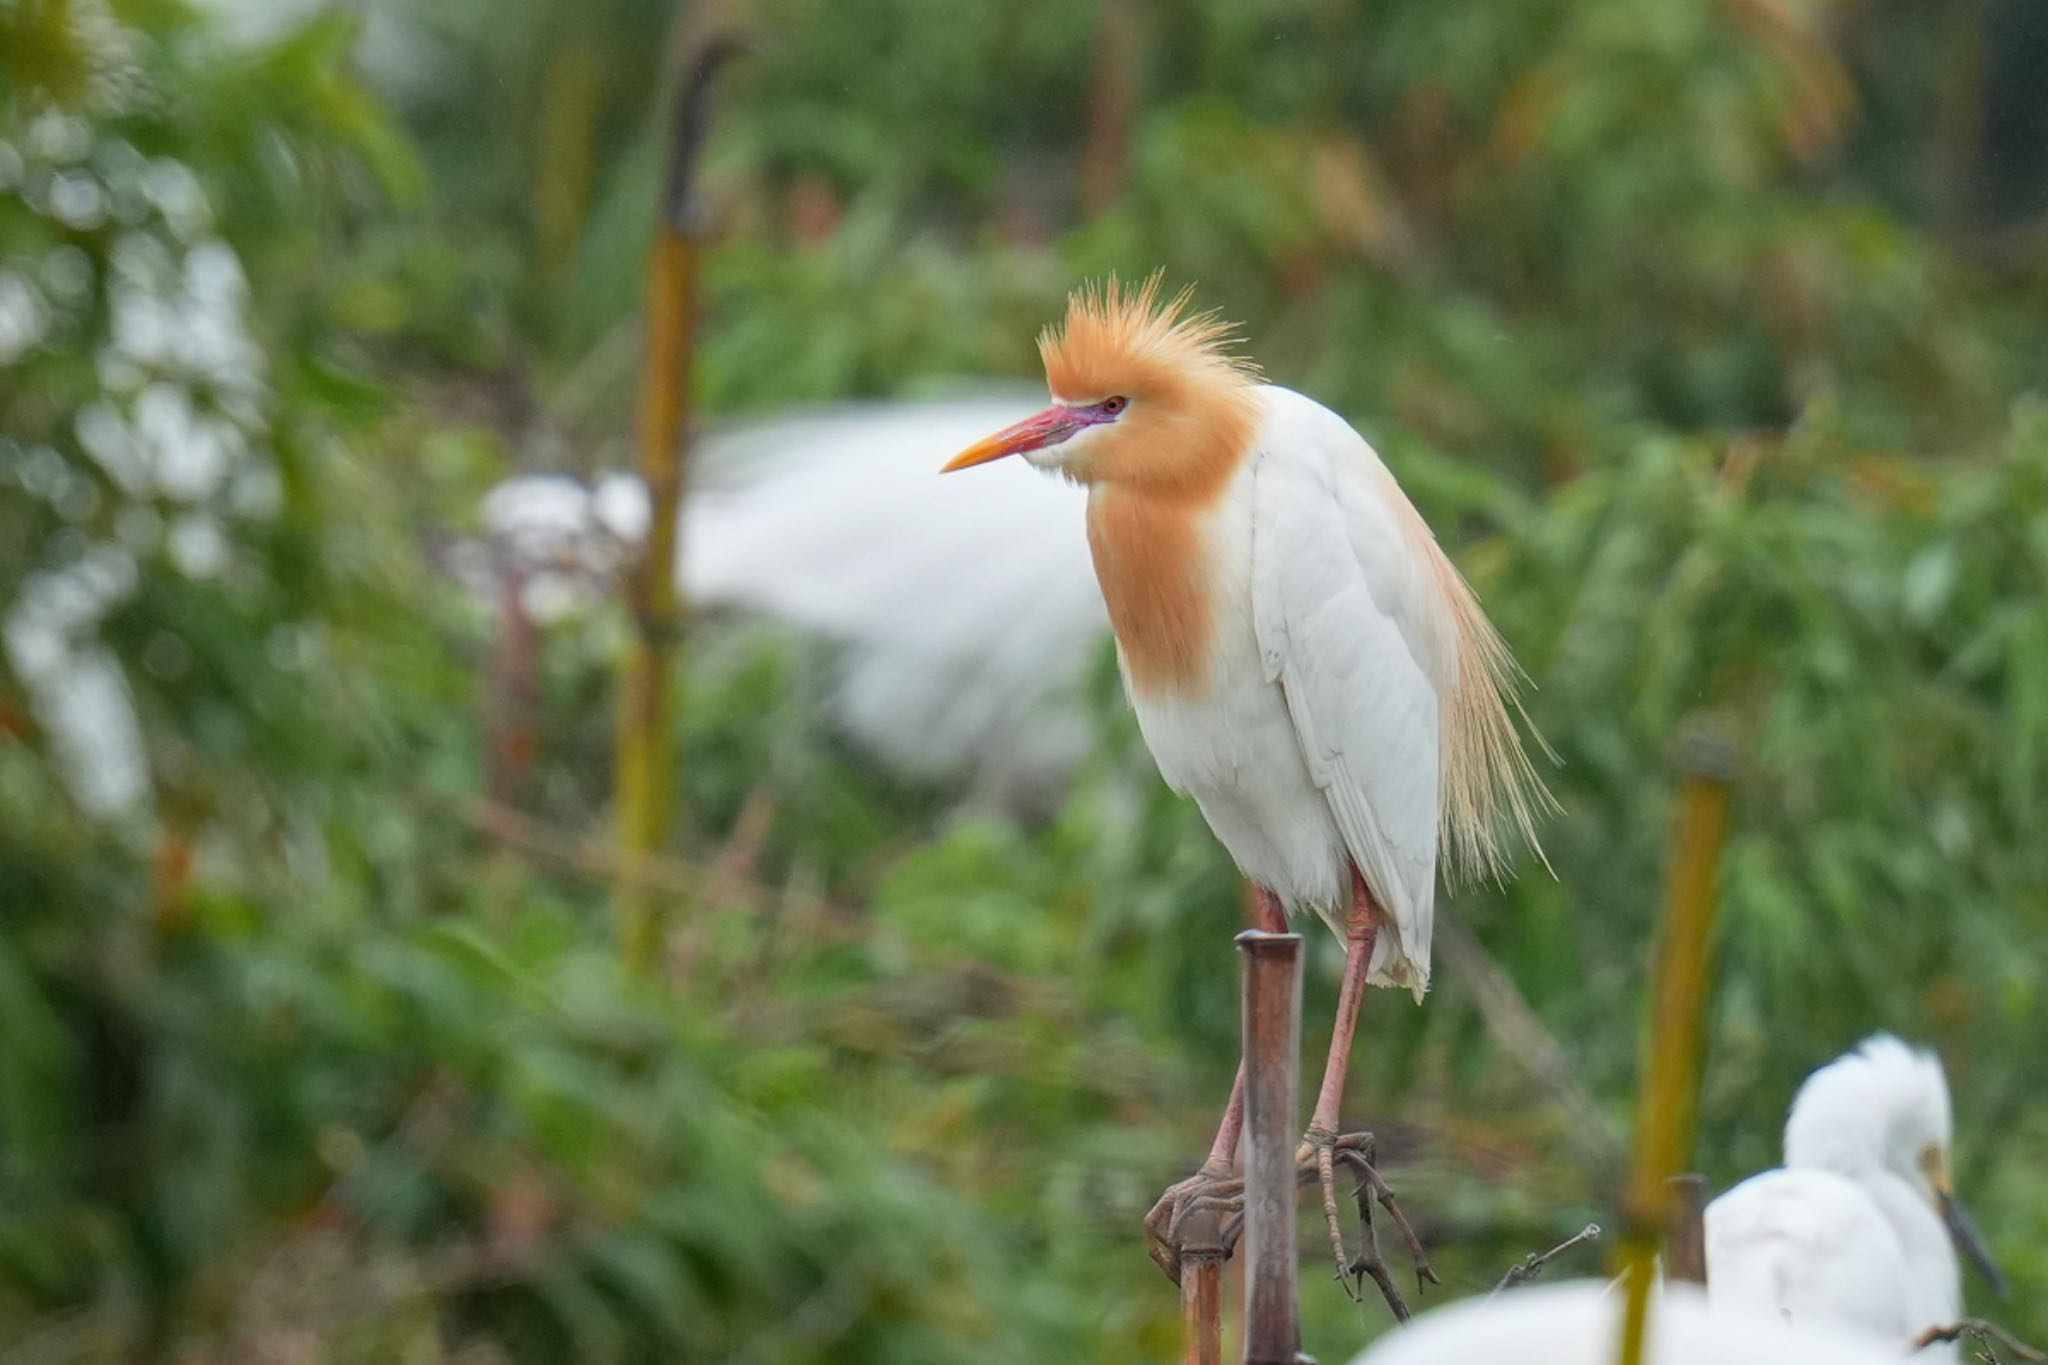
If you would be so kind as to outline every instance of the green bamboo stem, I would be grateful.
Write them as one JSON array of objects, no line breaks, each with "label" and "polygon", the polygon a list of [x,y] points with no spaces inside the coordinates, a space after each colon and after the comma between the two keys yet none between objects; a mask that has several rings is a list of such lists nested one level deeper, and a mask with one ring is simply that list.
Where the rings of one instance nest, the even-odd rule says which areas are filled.
[{"label": "green bamboo stem", "polygon": [[[674,684],[683,613],[677,582],[679,519],[685,479],[702,217],[692,183],[696,158],[708,127],[710,81],[734,48],[721,40],[701,50],[680,90],[671,127],[668,173],[648,265],[636,463],[649,497],[648,534],[628,583],[633,629],[622,676],[615,754],[615,820],[622,867],[633,868],[657,854],[674,814],[678,784]],[[661,939],[664,903],[644,878],[623,876],[615,887],[615,926],[622,962],[633,975],[651,972]]]},{"label": "green bamboo stem", "polygon": [[1696,1105],[1703,1019],[1708,993],[1711,933],[1718,900],[1718,870],[1729,821],[1732,757],[1726,743],[1701,735],[1681,747],[1683,780],[1678,796],[1667,885],[1652,981],[1651,1027],[1636,1124],[1633,1157],[1623,1203],[1623,1235],[1620,1252],[1626,1297],[1617,1355],[1621,1365],[1641,1365],[1656,1258],[1673,1206],[1672,1178],[1689,1155]]}]

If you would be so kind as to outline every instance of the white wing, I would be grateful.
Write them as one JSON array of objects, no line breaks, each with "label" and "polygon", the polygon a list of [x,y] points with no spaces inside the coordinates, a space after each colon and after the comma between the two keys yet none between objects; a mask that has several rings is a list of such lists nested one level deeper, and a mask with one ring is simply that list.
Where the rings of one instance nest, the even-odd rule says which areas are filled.
[{"label": "white wing", "polygon": [[858,405],[775,419],[707,437],[701,452],[717,481],[701,483],[687,506],[682,541],[684,587],[693,601],[761,612],[840,642],[836,717],[858,741],[902,770],[939,779],[967,773],[980,790],[1034,806],[1056,798],[1064,779],[1089,750],[1092,731],[1080,688],[1109,639],[1107,618],[1086,550],[1082,491],[1013,460],[960,478],[937,474],[950,452],[1044,404],[1042,392],[1019,390],[935,400]]},{"label": "white wing", "polygon": [[1426,561],[1412,544],[1402,496],[1370,447],[1341,418],[1298,394],[1272,388],[1255,456],[1252,555],[1254,624],[1267,677],[1281,684],[1309,772],[1325,796],[1348,851],[1386,912],[1394,932],[1381,934],[1369,979],[1382,985],[1407,985],[1419,995],[1427,985],[1439,824],[1444,690],[1455,671],[1455,637]]},{"label": "white wing", "polygon": [[1928,1323],[1911,1323],[1912,1306],[1920,1296],[1895,1229],[1870,1197],[1852,1181],[1819,1169],[1777,1169],[1751,1177],[1712,1202],[1705,1215],[1709,1293],[1716,1303],[1742,1303],[1783,1315],[1794,1322],[1848,1323],[1902,1344]]}]

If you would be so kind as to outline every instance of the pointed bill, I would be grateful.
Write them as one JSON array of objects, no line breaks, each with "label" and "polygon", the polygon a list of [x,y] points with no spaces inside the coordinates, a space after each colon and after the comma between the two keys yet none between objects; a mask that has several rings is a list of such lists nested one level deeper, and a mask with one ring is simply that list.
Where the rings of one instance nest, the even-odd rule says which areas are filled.
[{"label": "pointed bill", "polygon": [[970,445],[941,468],[941,473],[952,472],[982,464],[1007,456],[1058,444],[1087,423],[1086,417],[1072,408],[1056,405]]},{"label": "pointed bill", "polygon": [[1978,1272],[1995,1294],[2002,1298],[2007,1295],[2008,1286],[1968,1211],[1951,1190],[1945,1188],[1938,1191],[1938,1204],[1942,1218],[1956,1247]]}]

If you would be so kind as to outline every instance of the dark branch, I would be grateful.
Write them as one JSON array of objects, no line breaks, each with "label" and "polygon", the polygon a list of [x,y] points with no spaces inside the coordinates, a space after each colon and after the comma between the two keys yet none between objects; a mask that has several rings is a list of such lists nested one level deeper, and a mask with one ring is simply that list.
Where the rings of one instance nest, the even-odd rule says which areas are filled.
[{"label": "dark branch", "polygon": [[1998,1359],[1994,1343],[2002,1345],[2020,1360],[2039,1364],[2048,1358],[2039,1350],[2020,1340],[1996,1324],[1984,1319],[1966,1318],[1950,1324],[1932,1326],[1924,1330],[1912,1343],[1912,1349],[1916,1352],[1930,1345],[1940,1343],[1954,1343],[1967,1336],[1976,1339],[1985,1346],[1994,1362]]},{"label": "dark branch", "polygon": [[1538,1278],[1553,1259],[1578,1246],[1598,1239],[1602,1231],[1598,1224],[1589,1223],[1583,1230],[1544,1253],[1529,1255],[1525,1260],[1509,1269],[1492,1291],[1489,1298],[1511,1288]]},{"label": "dark branch", "polygon": [[719,34],[698,50],[678,90],[674,109],[668,167],[661,208],[662,225],[670,231],[689,236],[697,230],[699,214],[694,185],[696,164],[709,131],[711,86],[720,69],[743,50],[743,43],[733,34]]}]

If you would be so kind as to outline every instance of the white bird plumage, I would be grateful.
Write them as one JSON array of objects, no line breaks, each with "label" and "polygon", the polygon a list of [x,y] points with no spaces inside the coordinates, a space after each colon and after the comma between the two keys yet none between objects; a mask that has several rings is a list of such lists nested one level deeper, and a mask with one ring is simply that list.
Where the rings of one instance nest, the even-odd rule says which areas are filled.
[{"label": "white bird plumage", "polygon": [[[1052,807],[1093,741],[1083,684],[1107,652],[1110,627],[1087,559],[1080,490],[1020,468],[990,470],[984,480],[932,478],[932,451],[954,447],[1016,412],[1030,391],[987,383],[950,396],[823,406],[716,424],[696,438],[679,567],[685,598],[695,606],[761,616],[831,643],[829,699],[831,720],[864,751],[903,775],[967,787],[972,796],[1030,812]],[[496,600],[500,572],[518,572],[529,612],[540,618],[596,602],[644,530],[646,498],[637,478],[615,473],[588,484],[560,475],[522,475],[496,487],[481,511],[490,546],[459,546],[453,565],[482,598]],[[980,546],[1002,546],[1002,554],[972,555]]]},{"label": "white bird plumage", "polygon": [[[1427,984],[1439,836],[1469,865],[1486,866],[1490,850],[1462,834],[1479,822],[1452,820],[1445,794],[1445,698],[1488,690],[1462,681],[1462,670],[1511,668],[1455,573],[1427,571],[1442,554],[1370,445],[1329,409],[1285,388],[1261,384],[1257,450],[1210,515],[1209,535],[1250,549],[1249,558],[1216,557],[1221,618],[1213,645],[1214,701],[1132,695],[1146,744],[1171,786],[1193,796],[1243,870],[1295,907],[1314,907],[1337,928],[1349,896],[1347,857],[1383,897],[1391,931],[1376,941],[1369,980],[1419,991]],[[959,397],[889,405],[848,405],[716,428],[704,436],[682,539],[684,593],[695,603],[761,612],[843,645],[834,689],[836,718],[855,740],[913,776],[967,777],[977,791],[1040,805],[1088,751],[1080,685],[1109,632],[1081,526],[1082,492],[1018,466],[960,480],[931,478],[930,454],[1013,415],[1022,395],[993,388]],[[631,481],[511,480],[488,500],[485,520],[500,547],[521,546],[534,591],[552,603],[566,594],[562,564],[608,573],[638,525],[618,495]],[[1469,611],[1480,648],[1461,657],[1451,620]],[[1513,823],[1529,824],[1521,779],[1506,784]],[[1512,740],[1494,762],[1527,770]]]},{"label": "white bird plumage", "polygon": [[1207,516],[1205,536],[1227,550],[1206,557],[1216,618],[1204,695],[1131,693],[1141,730],[1168,783],[1193,798],[1242,871],[1292,908],[1313,908],[1340,935],[1352,892],[1346,868],[1354,861],[1381,901],[1390,930],[1376,940],[1367,980],[1422,992],[1427,984],[1437,862],[1443,704],[1456,682],[1456,641],[1446,633],[1439,584],[1423,570],[1377,455],[1343,420],[1298,392],[1262,385],[1253,451]]},{"label": "white bird plumage", "polygon": [[931,451],[962,443],[1015,411],[1019,397],[997,391],[907,404],[831,408],[711,433],[700,451],[714,475],[689,499],[681,541],[684,591],[694,602],[763,612],[844,645],[833,693],[838,720],[859,743],[923,779],[964,775],[979,792],[1039,805],[1090,747],[1080,686],[1105,647],[1109,625],[1088,564],[1079,491],[1020,467],[990,470],[985,481],[933,478]]},{"label": "white bird plumage", "polygon": [[[1624,1300],[1604,1281],[1578,1281],[1516,1289],[1489,1299],[1469,1299],[1421,1314],[1406,1326],[1391,1332],[1353,1361],[1354,1365],[1609,1365],[1615,1360]],[[1887,1365],[1898,1358],[1881,1341],[1848,1327],[1788,1322],[1764,1310],[1709,1299],[1692,1285],[1663,1286],[1652,1302],[1646,1337],[1644,1365]]]},{"label": "white bird plumage", "polygon": [[1784,1166],[1750,1177],[1711,1203],[1706,1214],[1707,1279],[1715,1302],[1757,1306],[1800,1322],[1846,1322],[1879,1335],[1901,1350],[1929,1326],[1951,1324],[1963,1313],[1959,1265],[1943,1212],[1959,1218],[1947,1180],[1951,1119],[1949,1090],[1938,1058],[1882,1033],[1809,1076],[1795,1098],[1783,1133]]},{"label": "white bird plumage", "polygon": [[[1139,726],[1168,783],[1192,797],[1243,872],[1290,911],[1315,910],[1341,937],[1372,938],[1364,981],[1425,990],[1440,845],[1464,863],[1498,869],[1504,824],[1533,843],[1534,814],[1545,798],[1509,717],[1519,672],[1471,592],[1371,446],[1338,415],[1295,391],[1261,382],[1214,315],[1188,315],[1186,294],[1163,300],[1156,277],[1133,290],[1112,282],[1075,293],[1062,324],[1039,339],[1054,405],[971,446],[946,467],[960,469],[1015,455],[1088,488],[1088,538]],[[1352,920],[1360,898],[1374,908],[1364,931]]]},{"label": "white bird plumage", "polygon": [[[1270,929],[1298,910],[1316,912],[1344,944],[1345,963],[1328,1060],[1300,1157],[1316,1172],[1339,1276],[1347,1272],[1333,1174],[1341,1101],[1361,995],[1368,983],[1426,991],[1439,849],[1498,870],[1503,826],[1533,841],[1534,813],[1547,799],[1517,736],[1511,713],[1518,672],[1473,595],[1375,452],[1342,418],[1303,395],[1262,382],[1216,314],[1189,314],[1188,293],[1162,298],[1157,275],[1133,289],[1113,280],[1074,292],[1062,322],[1039,337],[1052,405],[968,446],[943,467],[951,472],[1014,456],[1087,488],[1087,540],[1139,729],[1168,784],[1191,798],[1256,891],[1257,922]],[[1227,1184],[1242,1114],[1234,1096],[1198,1174],[1170,1188],[1146,1220],[1155,1260],[1177,1277],[1173,1239],[1184,1209]]]}]

